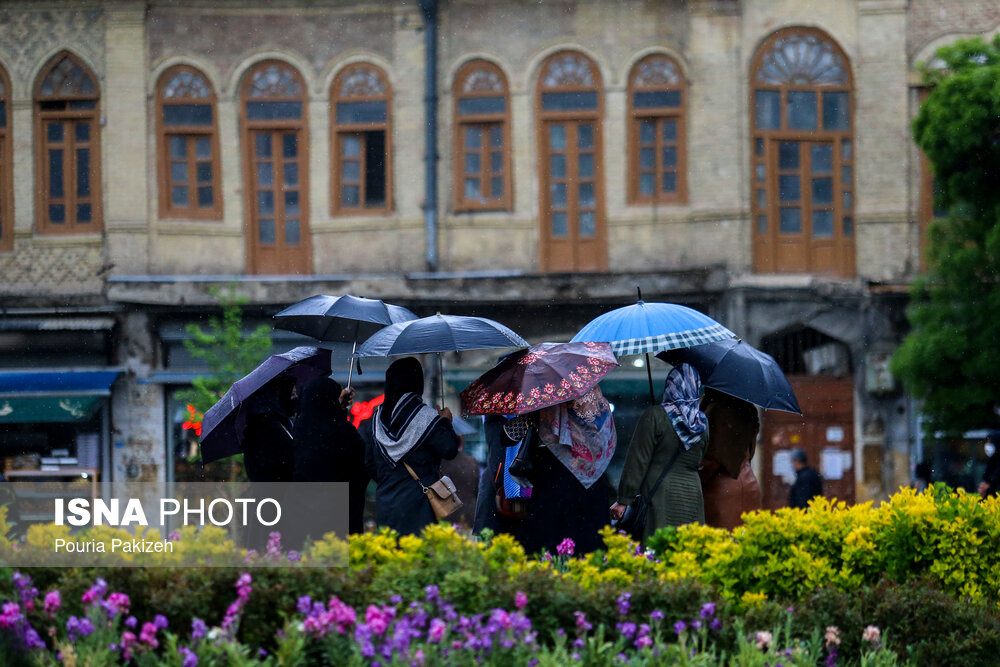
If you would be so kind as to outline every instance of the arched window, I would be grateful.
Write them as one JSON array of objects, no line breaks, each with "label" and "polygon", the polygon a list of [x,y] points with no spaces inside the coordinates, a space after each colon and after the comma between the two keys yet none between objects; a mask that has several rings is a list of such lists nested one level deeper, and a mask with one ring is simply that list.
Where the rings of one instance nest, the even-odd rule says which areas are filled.
[{"label": "arched window", "polygon": [[157,89],[160,210],[161,216],[175,218],[200,218],[219,219],[222,212],[222,200],[219,184],[220,168],[215,105],[216,97],[211,85],[203,73],[188,65],[179,65],[170,68],[161,75]]},{"label": "arched window", "polygon": [[629,203],[681,203],[686,200],[685,83],[682,73],[676,62],[668,56],[655,54],[642,59],[634,66],[630,75],[628,92],[630,117],[629,136]]},{"label": "arched window", "polygon": [[543,271],[580,271],[603,270],[607,265],[602,164],[602,101],[600,72],[589,58],[577,52],[563,51],[550,56],[542,65],[536,92],[540,165],[540,266]]},{"label": "arched window", "polygon": [[852,85],[848,62],[840,48],[822,31],[795,27],[772,35],[759,49],[752,67],[752,193],[755,269],[760,272],[814,272],[849,277],[855,274],[854,231],[854,198],[852,120]]},{"label": "arched window", "polygon": [[333,214],[381,213],[391,211],[391,89],[384,73],[376,66],[366,63],[349,65],[336,77],[331,88],[332,130],[332,204]]},{"label": "arched window", "polygon": [[305,115],[306,87],[300,73],[286,62],[268,60],[257,64],[247,72],[242,88],[242,112],[248,218],[248,272],[260,274],[311,273],[311,255],[308,225],[308,161],[307,157],[308,137]]},{"label": "arched window", "polygon": [[38,231],[42,233],[69,233],[98,232],[102,228],[100,154],[99,91],[94,74],[73,55],[65,52],[54,57],[40,73],[35,89],[35,104]]},{"label": "arched window", "polygon": [[463,66],[456,75],[454,87],[455,148],[454,175],[455,211],[487,210],[509,210],[512,205],[512,190],[510,160],[510,119],[508,86],[503,72],[494,64],[481,60],[474,60]]},{"label": "arched window", "polygon": [[13,249],[13,201],[12,170],[10,96],[10,82],[5,70],[0,66],[0,251],[8,251]]}]

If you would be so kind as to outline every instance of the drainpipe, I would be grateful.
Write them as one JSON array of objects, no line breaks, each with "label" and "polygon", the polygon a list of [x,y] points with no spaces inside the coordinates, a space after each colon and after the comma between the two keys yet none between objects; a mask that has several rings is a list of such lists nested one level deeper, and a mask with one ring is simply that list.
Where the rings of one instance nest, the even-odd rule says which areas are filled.
[{"label": "drainpipe", "polygon": [[424,211],[426,244],[426,263],[428,272],[437,272],[439,267],[438,250],[437,163],[438,158],[437,141],[437,0],[418,0],[418,4],[424,20],[425,46],[425,191]]}]

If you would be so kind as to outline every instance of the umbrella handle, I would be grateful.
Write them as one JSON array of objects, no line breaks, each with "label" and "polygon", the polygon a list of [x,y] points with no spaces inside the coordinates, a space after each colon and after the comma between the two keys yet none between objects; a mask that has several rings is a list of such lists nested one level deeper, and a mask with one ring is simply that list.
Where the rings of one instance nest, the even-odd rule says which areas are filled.
[{"label": "umbrella handle", "polygon": [[346,389],[351,389],[351,383],[353,374],[353,370],[355,361],[354,354],[357,348],[357,341],[355,340],[353,344],[352,353],[349,372],[349,376]]},{"label": "umbrella handle", "polygon": [[438,353],[438,379],[440,398],[440,404],[441,408],[444,408],[444,395],[443,372],[443,353]]}]

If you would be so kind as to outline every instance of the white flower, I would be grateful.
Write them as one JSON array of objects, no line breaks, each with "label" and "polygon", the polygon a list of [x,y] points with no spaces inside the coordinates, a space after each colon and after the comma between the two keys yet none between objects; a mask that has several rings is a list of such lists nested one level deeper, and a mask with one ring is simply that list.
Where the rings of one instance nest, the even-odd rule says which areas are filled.
[{"label": "white flower", "polygon": [[758,631],[755,636],[755,640],[756,646],[759,650],[764,651],[768,649],[773,640],[773,636],[771,632],[767,631]]},{"label": "white flower", "polygon": [[842,642],[839,637],[839,630],[837,626],[829,626],[826,628],[825,641],[826,646],[834,645],[838,645]]},{"label": "white flower", "polygon": [[881,633],[879,628],[873,625],[869,625],[863,630],[862,639],[865,641],[873,643],[879,643],[881,639]]}]

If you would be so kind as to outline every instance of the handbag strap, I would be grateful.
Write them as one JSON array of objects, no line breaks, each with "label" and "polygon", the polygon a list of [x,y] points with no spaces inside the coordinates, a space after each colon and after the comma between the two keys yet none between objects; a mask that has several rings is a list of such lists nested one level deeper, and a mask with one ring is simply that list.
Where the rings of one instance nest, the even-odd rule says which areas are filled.
[{"label": "handbag strap", "polygon": [[404,465],[413,479],[418,482],[425,493],[428,489],[416,474],[414,470],[409,466],[409,464],[404,461]]},{"label": "handbag strap", "polygon": [[669,462],[666,465],[648,494],[651,499],[655,494],[658,488],[677,459],[683,445],[679,442],[677,447]]}]

